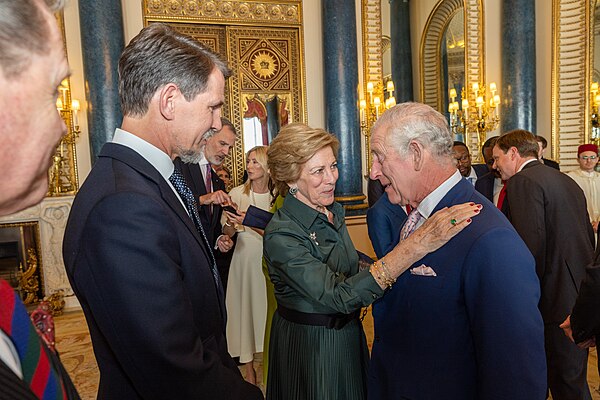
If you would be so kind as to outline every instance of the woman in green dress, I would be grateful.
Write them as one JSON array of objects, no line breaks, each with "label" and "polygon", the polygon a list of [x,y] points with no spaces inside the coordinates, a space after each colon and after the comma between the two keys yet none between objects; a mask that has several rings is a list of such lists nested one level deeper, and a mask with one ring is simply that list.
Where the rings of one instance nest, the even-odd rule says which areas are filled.
[{"label": "woman in green dress", "polygon": [[[286,194],[283,205],[275,214],[265,231],[263,248],[277,303],[270,334],[269,372],[267,386],[267,399],[319,399],[366,399],[366,373],[368,362],[368,352],[364,332],[358,316],[360,310],[382,296],[398,276],[426,254],[439,248],[467,225],[478,210],[477,205],[467,204],[441,210],[389,253],[367,268],[360,269],[358,256],[346,228],[343,207],[334,201],[335,184],[338,178],[336,158],[339,142],[334,136],[321,129],[314,129],[302,124],[292,124],[283,128],[271,144],[268,151],[268,166],[279,194]],[[447,223],[451,219],[458,222],[454,225]]]}]

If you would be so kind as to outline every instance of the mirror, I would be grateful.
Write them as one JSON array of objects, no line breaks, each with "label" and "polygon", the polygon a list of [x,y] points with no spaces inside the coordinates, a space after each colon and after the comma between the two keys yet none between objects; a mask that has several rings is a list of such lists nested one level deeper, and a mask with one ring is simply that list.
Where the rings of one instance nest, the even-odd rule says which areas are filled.
[{"label": "mirror", "polygon": [[244,153],[246,153],[255,146],[264,145],[269,145],[281,128],[289,123],[289,95],[271,94],[261,94],[247,95],[243,96],[244,105],[242,130],[243,134]]},{"label": "mirror", "polygon": [[[455,11],[454,15],[444,31],[440,47],[440,55],[442,62],[440,66],[440,79],[443,89],[441,94],[443,99],[443,107],[444,113],[448,120],[450,117],[448,110],[451,100],[449,93],[453,88],[456,94],[455,101],[460,105],[462,101],[462,90],[465,85],[465,56],[464,11],[462,7]],[[455,139],[464,142],[464,134],[460,133],[456,135]]]},{"label": "mirror", "polygon": [[[421,101],[426,104],[443,113],[448,112],[448,95],[452,85],[466,87],[472,82],[484,82],[484,64],[483,9],[480,2],[466,2],[462,0],[440,0],[430,14],[426,23],[421,43],[419,65],[421,81],[420,87]],[[465,20],[469,20],[469,24],[464,24]],[[461,92],[457,87],[457,96]],[[462,46],[456,46],[462,41]]]}]

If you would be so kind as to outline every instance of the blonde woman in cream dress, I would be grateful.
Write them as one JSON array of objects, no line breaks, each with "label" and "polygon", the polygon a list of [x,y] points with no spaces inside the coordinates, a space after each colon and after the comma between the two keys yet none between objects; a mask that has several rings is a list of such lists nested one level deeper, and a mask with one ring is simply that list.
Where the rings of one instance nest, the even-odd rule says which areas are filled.
[{"label": "blonde woman in cream dress", "polygon": [[271,182],[267,166],[267,146],[256,146],[248,152],[246,165],[248,180],[243,184],[232,189],[229,193],[233,202],[238,205],[238,215],[224,211],[223,221],[223,232],[231,236],[237,233],[236,245],[231,262],[227,290],[226,305],[228,316],[226,330],[229,354],[233,357],[239,357],[240,363],[244,364],[245,380],[257,385],[256,374],[253,367],[254,354],[263,352],[263,346],[267,306],[265,278],[262,271],[263,238],[262,231],[242,225],[246,210],[252,205],[267,211],[271,208],[273,199]]}]

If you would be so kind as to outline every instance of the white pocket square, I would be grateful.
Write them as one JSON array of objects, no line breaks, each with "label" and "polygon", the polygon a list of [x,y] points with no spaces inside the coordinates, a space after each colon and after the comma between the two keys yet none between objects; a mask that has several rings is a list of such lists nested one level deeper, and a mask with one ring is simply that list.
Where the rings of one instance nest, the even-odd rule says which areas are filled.
[{"label": "white pocket square", "polygon": [[423,264],[419,266],[411,269],[410,272],[412,275],[429,276],[437,276],[436,272],[430,267]]}]

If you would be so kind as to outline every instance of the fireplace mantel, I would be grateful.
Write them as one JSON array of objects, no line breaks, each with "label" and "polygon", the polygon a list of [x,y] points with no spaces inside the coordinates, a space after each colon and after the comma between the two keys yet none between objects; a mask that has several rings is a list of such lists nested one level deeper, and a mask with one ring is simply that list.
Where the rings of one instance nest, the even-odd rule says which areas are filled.
[{"label": "fireplace mantel", "polygon": [[45,296],[49,296],[60,290],[64,291],[65,310],[81,308],[72,290],[67,277],[62,256],[62,243],[65,229],[74,196],[61,196],[59,197],[47,197],[39,204],[17,213],[6,216],[0,218],[0,223],[38,222],[40,231],[41,262],[44,291]]}]

